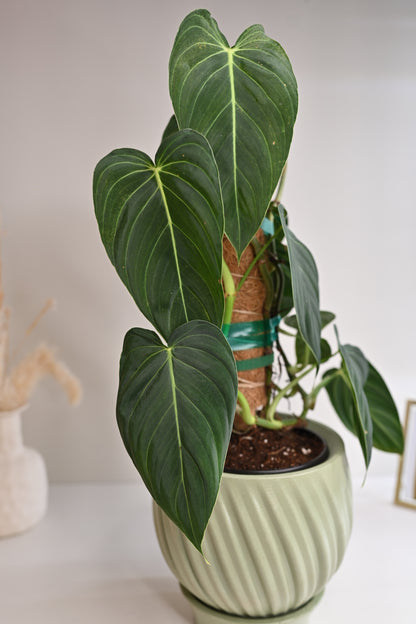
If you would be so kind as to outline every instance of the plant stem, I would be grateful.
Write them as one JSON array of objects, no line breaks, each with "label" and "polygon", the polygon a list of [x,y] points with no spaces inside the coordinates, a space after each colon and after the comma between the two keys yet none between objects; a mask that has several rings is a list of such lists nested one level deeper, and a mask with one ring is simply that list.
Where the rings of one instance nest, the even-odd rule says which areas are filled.
[{"label": "plant stem", "polygon": [[258,416],[257,420],[257,424],[262,427],[267,429],[278,430],[283,428],[287,426],[293,425],[297,423],[299,419],[296,417],[284,420],[284,421],[272,419],[272,420],[265,419]]},{"label": "plant stem", "polygon": [[274,417],[279,401],[287,395],[289,391],[296,387],[301,379],[310,373],[315,367],[315,365],[311,365],[311,366],[304,370],[298,377],[294,377],[275,397],[272,403],[267,410],[266,415],[267,420],[274,421]]},{"label": "plant stem", "polygon": [[[223,257],[222,262],[222,277],[224,289],[225,299],[225,305],[223,321],[223,325],[229,325],[231,322],[233,309],[237,292],[236,291],[233,277],[228,266]],[[227,333],[225,330],[225,336]]]},{"label": "plant stem", "polygon": [[306,418],[307,412],[314,409],[315,407],[317,397],[321,389],[325,387],[329,383],[338,376],[344,375],[342,369],[338,369],[322,379],[319,384],[316,385],[310,393],[303,397],[303,403],[304,407],[300,418]]},{"label": "plant stem", "polygon": [[[233,277],[228,266],[223,257],[222,264],[222,278],[224,287],[225,299],[225,306],[223,322],[224,328],[224,334],[227,338],[228,330],[227,325],[231,324],[234,304],[237,293],[236,291]],[[238,389],[238,402],[241,408],[240,414],[245,423],[251,426],[256,424],[256,418],[252,413],[248,401],[242,392]]]},{"label": "plant stem", "polygon": [[[291,372],[293,367],[292,366],[289,361],[283,349],[279,340],[278,338],[276,344],[277,349],[281,356],[288,375],[291,382],[294,378],[294,373]],[[303,388],[299,385],[298,390],[301,395],[303,400],[304,400],[307,395],[307,394]]]},{"label": "plant stem", "polygon": [[238,403],[240,404],[241,410],[240,415],[243,419],[246,424],[251,426],[256,424],[256,420],[255,416],[251,413],[251,409],[247,400],[243,393],[239,389],[238,394]]},{"label": "plant stem", "polygon": [[277,204],[281,203],[281,199],[283,192],[286,178],[287,166],[287,162],[286,162],[281,175],[278,187],[276,196],[273,202]]},{"label": "plant stem", "polygon": [[241,279],[237,287],[237,293],[241,289],[244,283],[253,269],[255,265],[260,259],[264,254],[264,253],[270,244],[274,239],[277,235],[273,235],[261,248],[248,267]]},{"label": "plant stem", "polygon": [[290,332],[284,329],[279,325],[279,334],[287,336],[292,338],[296,338],[296,334]]},{"label": "plant stem", "polygon": [[323,388],[334,379],[338,376],[343,375],[343,370],[339,369],[335,371],[332,374],[325,377],[320,381],[320,383],[315,386],[309,396],[310,396],[314,403],[318,394],[322,388]]}]

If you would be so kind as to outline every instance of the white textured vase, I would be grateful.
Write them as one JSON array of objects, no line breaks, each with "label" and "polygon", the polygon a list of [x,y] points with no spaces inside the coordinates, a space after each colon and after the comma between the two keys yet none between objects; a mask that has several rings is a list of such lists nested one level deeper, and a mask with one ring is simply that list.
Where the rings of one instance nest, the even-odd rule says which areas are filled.
[{"label": "white textured vase", "polygon": [[298,609],[320,594],[342,561],[352,528],[352,505],[350,476],[342,440],[332,429],[317,423],[311,423],[310,427],[325,439],[329,448],[329,458],[321,464],[307,469],[289,473],[259,475],[223,474],[219,495],[204,538],[203,551],[209,565],[170,519],[155,504],[154,509],[155,526],[162,552],[170,568],[182,586],[195,597],[210,607],[221,612],[249,618],[270,618]]},{"label": "white textured vase", "polygon": [[10,536],[27,530],[39,521],[46,511],[48,486],[45,464],[42,457],[37,451],[24,447],[22,439],[21,416],[24,407],[8,412],[0,412],[0,537]]}]

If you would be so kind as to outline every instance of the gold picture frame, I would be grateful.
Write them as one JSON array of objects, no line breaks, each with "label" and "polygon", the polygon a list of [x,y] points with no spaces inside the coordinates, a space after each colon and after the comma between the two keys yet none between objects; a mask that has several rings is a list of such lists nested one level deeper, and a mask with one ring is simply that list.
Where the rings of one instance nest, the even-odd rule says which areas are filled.
[{"label": "gold picture frame", "polygon": [[395,495],[395,503],[410,508],[416,509],[416,400],[409,400],[407,403],[404,429],[405,443],[404,452],[401,457],[400,462]]}]

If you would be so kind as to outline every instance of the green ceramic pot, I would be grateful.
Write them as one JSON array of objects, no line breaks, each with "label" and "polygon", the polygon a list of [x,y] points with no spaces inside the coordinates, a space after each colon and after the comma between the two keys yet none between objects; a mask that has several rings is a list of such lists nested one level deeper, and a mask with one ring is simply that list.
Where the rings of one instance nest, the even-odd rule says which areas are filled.
[{"label": "green ceramic pot", "polygon": [[[318,596],[341,563],[350,536],[352,523],[352,503],[350,477],[342,440],[333,430],[319,423],[311,422],[309,426],[327,441],[330,456],[321,464],[297,472],[250,475],[225,473],[222,479],[218,498],[204,538],[203,549],[206,561],[158,506],[154,506],[155,527],[162,552],[170,568],[184,589],[210,609],[232,616],[251,618],[272,618],[304,608],[313,598]],[[220,621],[200,618],[197,622]]]}]

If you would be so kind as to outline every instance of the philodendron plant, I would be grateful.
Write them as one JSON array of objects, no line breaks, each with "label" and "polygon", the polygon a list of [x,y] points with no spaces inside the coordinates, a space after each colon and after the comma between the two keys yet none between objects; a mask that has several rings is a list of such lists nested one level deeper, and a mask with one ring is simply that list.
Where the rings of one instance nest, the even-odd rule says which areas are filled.
[{"label": "philodendron plant", "polygon": [[[370,461],[372,444],[386,451],[400,452],[404,441],[395,405],[382,378],[357,347],[340,343],[337,331],[335,351],[321,336],[321,329],[334,320],[334,314],[320,311],[317,268],[310,252],[288,227],[287,213],[274,195],[287,160],[297,111],[297,86],[291,65],[281,46],[267,36],[259,24],[246,29],[232,48],[207,10],[195,10],[183,20],[175,40],[169,63],[169,83],[174,115],[167,126],[154,160],[138,149],[117,149],[102,159],[95,169],[93,190],[96,215],[103,243],[110,259],[141,311],[158,332],[134,327],[126,334],[121,357],[116,417],[125,446],[153,498],[199,550],[218,491],[236,409],[248,425],[282,428],[304,418],[314,406],[318,392],[325,387],[340,419],[358,436],[367,466]],[[258,413],[252,413],[238,385],[236,362],[228,338],[235,296],[254,264],[249,267],[237,287],[223,258],[223,237],[227,237],[239,259],[249,244],[254,245],[256,262],[262,258],[268,294],[263,333],[283,368],[280,376],[269,383],[267,405]],[[281,401],[296,394],[301,398],[300,413],[287,415],[281,411]],[[295,356],[292,362],[283,348],[280,335],[293,335]],[[322,374],[322,362],[338,361]],[[307,391],[301,384],[306,377],[312,380]],[[281,318],[287,328],[276,330]],[[258,326],[253,324],[252,329],[258,339]],[[263,236],[255,238],[261,227]]]}]

